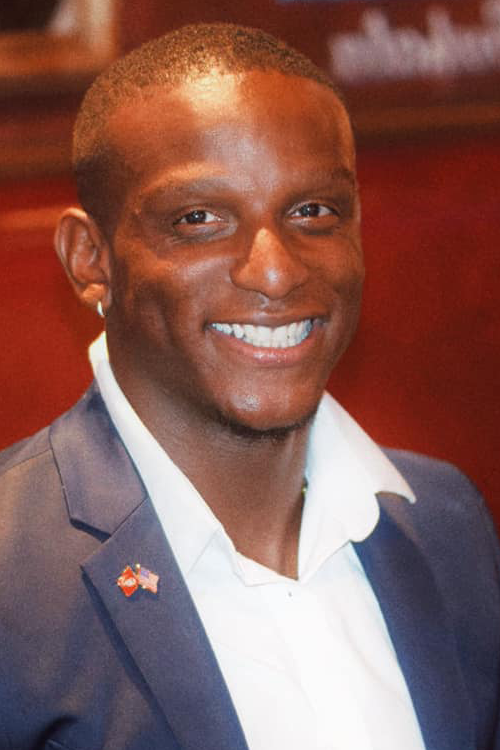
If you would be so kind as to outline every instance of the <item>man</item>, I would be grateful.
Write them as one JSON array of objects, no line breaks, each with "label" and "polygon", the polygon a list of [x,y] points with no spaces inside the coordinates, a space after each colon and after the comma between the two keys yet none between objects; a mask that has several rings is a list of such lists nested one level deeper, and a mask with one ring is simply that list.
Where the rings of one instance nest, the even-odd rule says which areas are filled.
[{"label": "man", "polygon": [[47,429],[3,454],[1,475],[3,583],[1,606],[2,645],[0,723],[3,748],[249,750],[366,750],[488,750],[499,747],[500,601],[497,541],[478,494],[454,468],[415,455],[381,451],[323,390],[330,371],[350,342],[357,323],[363,277],[353,139],[346,111],[330,82],[308,60],[259,31],[217,25],[185,28],[149,44],[116,63],[88,92],[75,128],[75,166],[82,208],[65,211],[58,228],[55,245],[79,297],[104,315],[107,334],[92,345],[90,355],[97,381],[80,402]]}]

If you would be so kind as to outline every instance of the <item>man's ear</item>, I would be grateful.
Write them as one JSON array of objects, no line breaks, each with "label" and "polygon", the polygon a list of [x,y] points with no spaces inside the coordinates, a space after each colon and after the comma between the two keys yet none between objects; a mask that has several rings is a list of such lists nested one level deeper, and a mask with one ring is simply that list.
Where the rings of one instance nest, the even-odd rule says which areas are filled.
[{"label": "man's ear", "polygon": [[91,216],[81,209],[75,208],[69,208],[63,214],[59,220],[55,235],[55,245],[56,251],[76,292],[77,296],[87,305],[97,310],[99,301],[104,315],[111,305],[110,270],[111,265],[109,244]]}]

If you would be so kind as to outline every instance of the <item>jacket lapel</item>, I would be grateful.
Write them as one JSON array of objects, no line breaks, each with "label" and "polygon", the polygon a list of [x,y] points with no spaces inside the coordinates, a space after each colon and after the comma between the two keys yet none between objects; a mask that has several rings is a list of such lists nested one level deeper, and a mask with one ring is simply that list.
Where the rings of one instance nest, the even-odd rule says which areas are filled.
[{"label": "jacket lapel", "polygon": [[[89,558],[82,562],[82,569],[98,593],[113,623],[165,715],[183,750],[248,750],[235,710],[208,639],[149,498],[109,418],[97,389],[92,388],[75,408],[59,419],[51,429],[51,442],[63,483],[72,522],[86,529],[103,542]],[[157,595],[140,589],[128,599],[116,584],[117,577],[128,564],[140,563],[159,576]]]},{"label": "jacket lapel", "polygon": [[404,518],[405,504],[403,499],[381,493],[379,497],[381,508],[381,517],[373,533],[364,541],[354,546],[378,600],[410,692],[427,750],[472,750],[475,746],[471,709],[458,659],[454,637],[446,610],[432,573],[415,537]]}]

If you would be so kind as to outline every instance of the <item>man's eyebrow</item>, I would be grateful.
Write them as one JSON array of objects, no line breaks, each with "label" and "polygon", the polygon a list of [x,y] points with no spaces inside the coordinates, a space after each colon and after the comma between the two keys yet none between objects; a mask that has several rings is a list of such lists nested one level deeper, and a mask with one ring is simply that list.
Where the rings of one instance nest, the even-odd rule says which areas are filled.
[{"label": "man's eyebrow", "polygon": [[335,179],[341,179],[346,181],[350,183],[353,187],[357,187],[357,179],[356,175],[354,171],[346,167],[342,166],[332,172],[331,176]]},{"label": "man's eyebrow", "polygon": [[223,177],[216,176],[212,177],[185,177],[164,179],[150,190],[146,195],[146,201],[157,197],[161,197],[168,193],[185,192],[201,192],[215,188],[222,188],[230,186],[228,180]]},{"label": "man's eyebrow", "polygon": [[330,182],[334,183],[337,182],[346,182],[356,189],[357,185],[357,180],[356,173],[352,170],[345,166],[341,166],[334,169],[315,169],[312,174],[318,184],[326,184]]},{"label": "man's eyebrow", "polygon": [[305,186],[298,186],[300,192],[328,190],[332,187],[339,186],[348,186],[354,190],[357,190],[358,184],[356,172],[344,166],[340,166],[333,169],[327,169],[315,168],[310,170],[309,177],[307,172],[301,171],[301,177],[304,177]]},{"label": "man's eyebrow", "polygon": [[[233,188],[230,176],[213,174],[209,176],[197,174],[195,170],[185,172],[183,169],[183,174],[163,178],[144,195],[144,204],[150,204],[157,199],[161,199],[171,194],[181,193],[186,194],[196,194],[210,191],[214,189],[229,190]],[[346,182],[353,188],[357,188],[357,180],[354,171],[343,165],[332,169],[311,168],[310,173],[311,188],[316,186],[323,187],[330,183],[341,182]],[[304,171],[300,171],[301,176],[304,177]]]}]

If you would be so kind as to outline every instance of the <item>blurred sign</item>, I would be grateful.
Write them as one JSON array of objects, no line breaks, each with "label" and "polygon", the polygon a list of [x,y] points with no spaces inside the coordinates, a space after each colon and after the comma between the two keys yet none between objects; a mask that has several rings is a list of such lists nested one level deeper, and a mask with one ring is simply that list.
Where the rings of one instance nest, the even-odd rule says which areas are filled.
[{"label": "blurred sign", "polygon": [[[500,122],[500,0],[368,0],[334,0],[331,4],[320,3],[324,13],[324,65],[345,93],[359,131],[365,133],[405,131],[409,129],[426,130],[442,127],[498,126]],[[309,9],[321,7],[317,1],[308,5]]]},{"label": "blurred sign", "polygon": [[352,31],[330,35],[328,42],[331,72],[340,82],[350,85],[373,81],[385,81],[421,78],[437,79],[475,75],[492,71],[500,72],[500,0],[484,0],[479,8],[480,16],[477,23],[461,23],[453,19],[451,11],[444,3],[438,3],[429,7],[423,13],[425,24],[423,30],[408,22],[404,25],[392,24],[388,14],[382,7],[366,9],[360,14],[358,28]]}]

